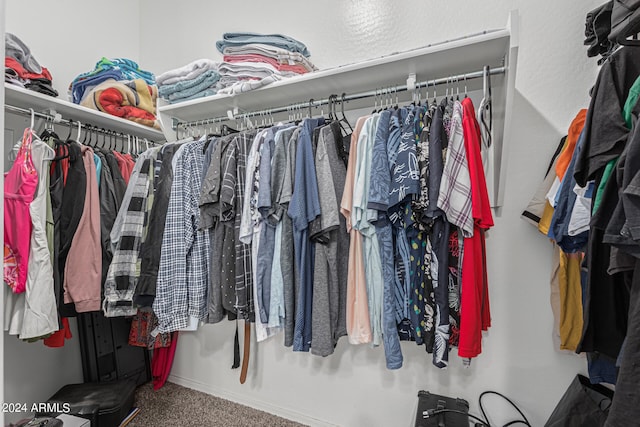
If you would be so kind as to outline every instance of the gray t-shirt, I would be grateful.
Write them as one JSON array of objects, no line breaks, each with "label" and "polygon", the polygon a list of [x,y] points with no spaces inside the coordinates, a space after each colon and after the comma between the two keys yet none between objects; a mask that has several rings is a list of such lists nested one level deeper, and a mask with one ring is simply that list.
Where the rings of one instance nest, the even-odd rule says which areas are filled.
[{"label": "gray t-shirt", "polygon": [[[295,322],[295,303],[297,296],[296,290],[299,286],[299,280],[295,270],[294,259],[293,232],[293,226],[291,218],[285,213],[282,217],[281,263],[284,287],[283,289],[285,308],[285,319],[284,326],[285,334],[284,345],[290,347],[293,345],[293,341]],[[298,127],[294,131],[286,144],[286,155],[285,170],[279,203],[283,208],[283,212],[286,212],[290,200],[293,192],[293,177],[295,173],[295,156],[300,128]]]},{"label": "gray t-shirt", "polygon": [[324,127],[320,131],[315,154],[315,160],[321,211],[321,216],[312,224],[315,229],[312,237],[316,242],[316,255],[314,265],[312,323],[312,338],[311,353],[325,357],[332,354],[339,337],[346,335],[346,298],[349,240],[349,235],[346,231],[346,218],[339,213],[339,203],[342,199],[346,177],[346,167],[338,154],[337,141],[341,143],[341,132],[338,122]]}]

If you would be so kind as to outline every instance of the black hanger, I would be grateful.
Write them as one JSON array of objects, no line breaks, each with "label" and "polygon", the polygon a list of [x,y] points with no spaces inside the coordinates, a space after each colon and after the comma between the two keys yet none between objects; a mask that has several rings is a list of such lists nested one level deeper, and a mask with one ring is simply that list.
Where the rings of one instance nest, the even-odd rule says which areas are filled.
[{"label": "black hanger", "polygon": [[221,130],[222,136],[225,136],[236,133],[239,133],[239,131],[230,127],[226,124],[224,124]]},{"label": "black hanger", "polygon": [[[342,117],[340,119],[340,123],[344,123],[348,126],[349,130],[349,133],[354,131],[353,130],[353,129],[345,115],[344,108],[345,98],[346,94],[342,92],[341,99],[341,113]],[[346,133],[346,128],[345,130],[343,126],[343,131],[344,129]]]},{"label": "black hanger", "polygon": [[70,142],[71,140],[72,128],[72,121],[69,121],[68,126],[69,131],[67,136],[66,137],[64,141],[66,142]]},{"label": "black hanger", "polygon": [[334,113],[333,115],[334,101],[334,97],[338,96],[333,94],[329,96],[328,101],[328,120],[331,121],[335,120]]},{"label": "black hanger", "polygon": [[89,135],[91,127],[91,125],[85,125],[85,132],[83,136],[82,143],[84,145],[88,145],[87,140],[87,136]]},{"label": "black hanger", "polygon": [[[491,90],[490,67],[486,65],[483,69],[483,90],[484,92],[478,113],[480,123],[484,131],[482,134],[486,134],[486,139],[487,147],[490,147],[492,143],[492,97]],[[487,114],[489,123],[486,122]]]}]

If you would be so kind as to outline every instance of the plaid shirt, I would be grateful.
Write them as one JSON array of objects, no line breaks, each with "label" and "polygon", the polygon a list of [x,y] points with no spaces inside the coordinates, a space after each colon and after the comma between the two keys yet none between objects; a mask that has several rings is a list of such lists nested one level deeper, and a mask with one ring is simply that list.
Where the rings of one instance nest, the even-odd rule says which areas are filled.
[{"label": "plaid shirt", "polygon": [[206,141],[202,140],[185,145],[181,156],[177,159],[166,218],[157,284],[156,297],[153,307],[159,321],[159,332],[170,332],[186,328],[189,324],[190,316],[205,320],[207,316],[208,259],[210,251],[209,230],[198,230],[199,215],[198,200],[201,188],[204,157],[203,148]]},{"label": "plaid shirt", "polygon": [[147,151],[140,156],[137,162],[140,168],[135,180],[130,182],[131,190],[131,197],[129,203],[121,207],[124,211],[121,231],[107,275],[104,287],[103,309],[106,317],[127,316],[134,315],[137,311],[137,307],[133,303],[133,298],[140,273],[140,248],[144,237],[149,207],[149,196],[152,192],[153,168],[153,157],[159,149],[153,149]]},{"label": "plaid shirt", "polygon": [[464,237],[472,237],[474,227],[472,213],[470,176],[464,141],[462,122],[462,105],[456,101],[451,119],[451,130],[438,199],[437,206],[444,211],[449,222],[457,226],[462,230]]},{"label": "plaid shirt", "polygon": [[240,134],[237,140],[236,165],[235,194],[235,210],[234,227],[236,240],[235,241],[235,272],[236,276],[235,287],[236,301],[235,306],[237,311],[238,317],[247,320],[254,321],[253,280],[253,276],[251,260],[251,244],[246,244],[239,240],[240,228],[245,197],[246,177],[246,171],[248,156],[252,146],[256,133],[251,131]]}]

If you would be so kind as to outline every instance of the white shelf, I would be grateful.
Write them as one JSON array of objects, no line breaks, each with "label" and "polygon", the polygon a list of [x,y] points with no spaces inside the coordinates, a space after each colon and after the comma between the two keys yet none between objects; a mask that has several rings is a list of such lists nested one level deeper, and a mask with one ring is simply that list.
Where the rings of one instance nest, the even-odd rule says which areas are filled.
[{"label": "white shelf", "polygon": [[63,118],[112,130],[155,141],[162,141],[165,139],[164,135],[161,131],[124,119],[117,117],[57,98],[49,96],[13,85],[5,83],[5,104],[26,109],[32,108],[35,111],[44,112],[48,112],[52,110],[62,115]]},{"label": "white shelf", "polygon": [[192,121],[227,115],[227,110],[233,110],[236,106],[243,111],[283,106],[293,103],[300,103],[315,99],[325,98],[331,94],[352,93],[403,84],[410,73],[415,73],[419,80],[432,79],[481,70],[484,65],[500,67],[508,50],[510,34],[508,30],[502,29],[456,40],[361,62],[314,72],[282,80],[259,89],[233,96],[225,95],[217,95],[169,105],[160,105],[158,109],[165,129],[173,117],[181,121]]},{"label": "white shelf", "polygon": [[[493,115],[493,143],[490,149],[490,170],[485,171],[490,199],[493,207],[501,207],[504,197],[507,145],[504,140],[510,136],[510,118],[515,88],[515,74],[518,50],[518,11],[512,11],[505,28],[448,41],[408,51],[289,78],[255,90],[235,95],[216,95],[175,104],[158,104],[158,114],[166,139],[170,141],[176,139],[176,132],[172,127],[173,121],[192,122],[228,116],[228,111],[249,112],[289,106],[293,104],[305,105],[311,100],[325,99],[330,95],[352,94],[386,88],[405,84],[410,74],[415,74],[417,81],[427,81],[479,71],[486,65],[492,68],[504,67],[505,74],[491,76]],[[469,92],[481,89],[481,79],[474,79],[458,85],[467,85]],[[350,102],[345,109],[357,109],[367,105],[360,102]],[[442,94],[443,89],[439,88],[437,93]]]}]

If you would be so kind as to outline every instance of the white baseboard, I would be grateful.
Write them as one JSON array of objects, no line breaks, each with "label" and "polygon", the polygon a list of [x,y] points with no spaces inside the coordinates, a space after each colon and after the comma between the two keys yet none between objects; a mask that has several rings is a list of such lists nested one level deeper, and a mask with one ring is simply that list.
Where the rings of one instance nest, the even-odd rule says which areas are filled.
[{"label": "white baseboard", "polygon": [[270,403],[244,395],[229,391],[215,386],[190,379],[185,378],[171,374],[168,378],[168,381],[182,386],[206,393],[221,398],[254,408],[278,416],[312,427],[339,427],[334,424],[305,415],[287,408]]}]

